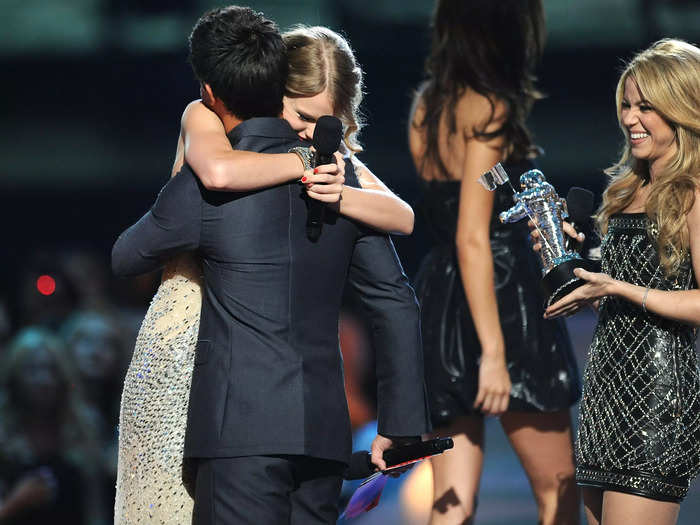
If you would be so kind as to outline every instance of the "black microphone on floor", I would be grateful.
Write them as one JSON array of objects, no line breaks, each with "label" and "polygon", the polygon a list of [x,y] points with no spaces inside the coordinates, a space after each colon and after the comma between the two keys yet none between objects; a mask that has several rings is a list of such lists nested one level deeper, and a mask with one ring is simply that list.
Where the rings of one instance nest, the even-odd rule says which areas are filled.
[{"label": "black microphone on floor", "polygon": [[[579,187],[572,187],[567,194],[566,200],[570,224],[575,227],[580,227],[586,229],[591,217],[594,203],[594,194],[589,190]],[[578,251],[581,247],[582,243],[566,235],[566,249]]]},{"label": "black microphone on floor", "polygon": [[[341,122],[338,118],[331,116],[321,116],[317,121],[315,127],[312,141],[315,149],[315,153],[312,159],[312,167],[316,167],[321,165],[335,163],[335,159],[333,153],[339,149],[342,136],[342,126]],[[324,203],[314,199],[308,199],[308,203],[306,227],[307,237],[312,241],[317,241],[320,236],[324,219],[325,207]]]},{"label": "black microphone on floor", "polygon": [[[408,464],[433,455],[439,454],[448,449],[453,448],[454,444],[452,438],[447,437],[445,438],[436,438],[390,449],[384,451],[383,457],[388,469]],[[374,473],[376,467],[371,461],[371,454],[367,451],[360,451],[352,454],[349,464],[343,475],[344,479],[349,480],[362,479],[368,477]]]}]

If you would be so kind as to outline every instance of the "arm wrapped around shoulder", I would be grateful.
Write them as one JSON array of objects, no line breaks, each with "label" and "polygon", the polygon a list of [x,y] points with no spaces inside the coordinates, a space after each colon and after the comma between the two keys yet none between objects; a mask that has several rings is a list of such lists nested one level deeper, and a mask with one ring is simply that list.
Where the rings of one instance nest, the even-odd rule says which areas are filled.
[{"label": "arm wrapped around shoulder", "polygon": [[179,252],[198,249],[200,239],[202,198],[199,186],[193,173],[186,166],[180,173],[168,181],[159,194],[152,208],[134,224],[122,233],[113,246],[111,262],[114,274],[123,277],[133,276],[156,270],[162,266],[163,261]]}]

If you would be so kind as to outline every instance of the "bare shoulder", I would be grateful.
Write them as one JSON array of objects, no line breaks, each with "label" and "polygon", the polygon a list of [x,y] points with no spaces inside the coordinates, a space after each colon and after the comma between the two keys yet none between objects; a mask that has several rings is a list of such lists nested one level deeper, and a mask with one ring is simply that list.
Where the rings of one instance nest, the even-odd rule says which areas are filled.
[{"label": "bare shoulder", "polygon": [[481,129],[486,132],[492,132],[498,130],[506,119],[508,114],[507,105],[504,101],[494,96],[486,96],[476,92],[471,89],[466,89],[458,101],[456,107],[457,127],[464,130],[467,135],[471,135],[473,128]]},{"label": "bare shoulder", "polygon": [[700,186],[696,185],[694,196],[694,202],[692,206],[687,215],[687,224],[689,232],[692,237],[700,236]]},{"label": "bare shoulder", "polygon": [[186,128],[188,128],[194,125],[202,126],[209,125],[214,125],[217,129],[222,126],[220,120],[215,113],[205,106],[200,98],[189,103],[183,112],[181,120],[181,125]]},{"label": "bare shoulder", "polygon": [[425,129],[421,127],[425,116],[425,103],[419,90],[414,97],[412,103],[408,121],[408,139],[410,151],[415,163],[419,164],[425,153]]},{"label": "bare shoulder", "polygon": [[422,95],[422,91],[418,91],[414,96],[411,105],[409,117],[410,127],[417,127],[422,121],[425,115],[425,102]]},{"label": "bare shoulder", "polygon": [[352,154],[347,157],[347,159],[352,163],[353,167],[358,174],[362,171],[369,171],[369,170],[364,162],[360,160],[356,154]]},{"label": "bare shoulder", "polygon": [[694,202],[686,217],[686,224],[693,269],[696,275],[700,275],[700,191],[696,182],[696,186],[694,194]]},{"label": "bare shoulder", "polygon": [[182,120],[189,116],[196,114],[203,109],[206,110],[206,108],[201,100],[202,99],[196,99],[187,104],[184,110],[182,116]]},{"label": "bare shoulder", "polygon": [[354,154],[349,157],[349,159],[352,164],[359,183],[364,188],[371,188],[377,185],[379,181],[375,174]]},{"label": "bare shoulder", "polygon": [[422,135],[423,133],[422,125],[425,117],[426,108],[425,107],[425,103],[420,90],[415,95],[411,105],[409,116],[408,132],[409,136],[409,141],[411,144],[412,148],[417,145],[416,143]]}]

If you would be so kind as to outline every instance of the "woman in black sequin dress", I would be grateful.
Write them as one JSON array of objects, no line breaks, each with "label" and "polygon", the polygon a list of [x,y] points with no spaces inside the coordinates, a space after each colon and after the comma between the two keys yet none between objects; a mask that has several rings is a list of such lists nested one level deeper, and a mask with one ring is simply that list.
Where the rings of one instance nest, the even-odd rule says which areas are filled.
[{"label": "woman in black sequin dress", "polygon": [[700,294],[696,280],[700,267],[700,48],[675,40],[663,40],[636,56],[624,70],[617,87],[618,120],[627,141],[621,160],[607,172],[612,177],[596,219],[602,234],[602,273],[591,273],[578,269],[575,273],[589,282],[550,307],[545,314],[549,318],[572,313],[585,304],[593,304],[599,309],[599,320],[591,345],[584,383],[577,448],[577,481],[582,486],[587,517],[591,525],[641,524],[670,525],[676,523],[680,503],[700,468],[700,375],[695,347],[696,328],[700,321]]},{"label": "woman in black sequin dress", "polygon": [[498,162],[503,162],[515,184],[522,173],[533,167],[532,159],[537,152],[524,123],[533,101],[539,97],[532,76],[541,51],[544,31],[541,1],[537,0],[480,1],[444,0],[437,3],[434,24],[434,44],[427,66],[428,80],[417,92],[409,132],[411,151],[425,187],[420,210],[435,234],[437,245],[425,258],[416,280],[417,293],[421,301],[427,386],[436,435],[453,435],[456,448],[433,459],[434,501],[430,523],[470,523],[474,516],[484,451],[484,415],[497,415],[530,480],[539,510],[540,524],[578,524],[578,499],[574,479],[573,448],[569,408],[579,397],[579,379],[564,322],[544,320],[538,258],[530,248],[526,224],[500,225],[497,214],[513,205],[512,192],[503,188],[489,193],[476,182],[478,177]]}]

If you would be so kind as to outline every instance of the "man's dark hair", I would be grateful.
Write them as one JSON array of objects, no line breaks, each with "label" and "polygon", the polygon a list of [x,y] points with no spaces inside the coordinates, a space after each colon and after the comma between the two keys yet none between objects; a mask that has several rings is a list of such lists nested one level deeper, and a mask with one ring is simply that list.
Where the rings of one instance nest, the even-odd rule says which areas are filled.
[{"label": "man's dark hair", "polygon": [[283,97],[288,71],[286,48],[275,23],[247,7],[230,6],[211,10],[200,17],[189,38],[190,55],[189,59],[195,74],[201,83],[209,84],[215,96],[221,99],[230,113],[243,120],[255,117],[276,117],[281,114]]}]

